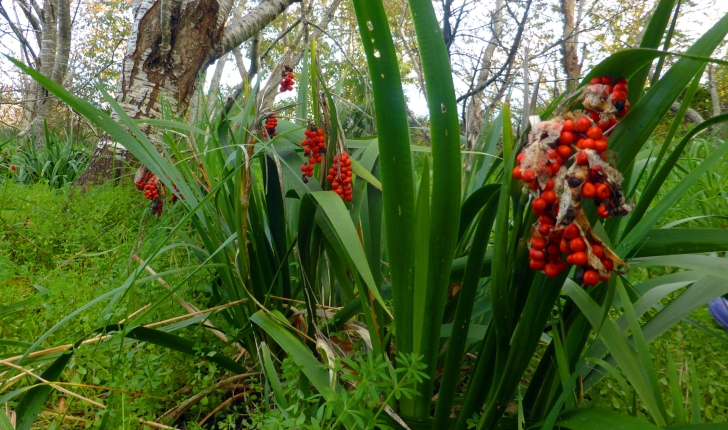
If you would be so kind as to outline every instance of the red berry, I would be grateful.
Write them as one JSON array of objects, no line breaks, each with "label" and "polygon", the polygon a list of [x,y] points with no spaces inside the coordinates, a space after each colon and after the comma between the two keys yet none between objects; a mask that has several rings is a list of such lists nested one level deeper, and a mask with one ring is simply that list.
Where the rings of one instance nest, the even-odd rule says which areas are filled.
[{"label": "red berry", "polygon": [[611,192],[609,188],[606,184],[602,183],[600,183],[596,185],[596,197],[601,200],[603,200],[607,199],[611,196]]},{"label": "red berry", "polygon": [[603,133],[601,129],[598,127],[592,127],[586,133],[588,138],[595,140],[597,140],[601,138]]},{"label": "red berry", "polygon": [[611,271],[613,269],[614,265],[613,261],[607,258],[602,258],[601,261],[602,265],[604,266],[607,271]]},{"label": "red berry", "polygon": [[529,169],[522,172],[521,176],[521,180],[528,183],[532,182],[535,178],[535,173],[534,171]]},{"label": "red berry", "polygon": [[[553,230],[553,224],[540,224],[538,228],[538,232],[543,236],[550,236]],[[534,213],[538,213],[535,211],[534,209]]]},{"label": "red berry", "polygon": [[569,247],[572,252],[580,252],[586,250],[586,244],[584,240],[580,237],[577,237],[569,241]]},{"label": "red berry", "polygon": [[598,272],[592,269],[585,271],[583,278],[585,284],[590,286],[597,285],[599,282],[599,277]]},{"label": "red berry", "polygon": [[562,132],[558,140],[561,145],[568,145],[574,142],[574,135],[572,132],[566,131],[562,131]]},{"label": "red berry", "polygon": [[591,128],[592,124],[590,120],[584,117],[580,118],[579,118],[576,124],[576,130],[581,133],[585,133],[590,128]]},{"label": "red berry", "polygon": [[588,157],[585,152],[581,151],[582,152],[577,153],[575,158],[577,165],[587,165],[588,163]]},{"label": "red berry", "polygon": [[587,254],[584,252],[576,252],[572,254],[571,255],[572,264],[579,266],[582,266],[587,264],[588,260]]},{"label": "red berry", "polygon": [[549,181],[545,184],[544,189],[544,191],[548,191],[553,189],[555,185],[553,179],[549,179]]},{"label": "red berry", "polygon": [[532,202],[532,206],[533,210],[537,213],[541,212],[546,209],[547,205],[547,203],[544,199],[539,197],[540,198],[535,198]]},{"label": "red berry", "polygon": [[626,93],[628,93],[628,87],[626,84],[622,83],[617,83],[619,84],[615,84],[613,88],[613,91],[620,91]]},{"label": "red berry", "polygon": [[538,260],[544,260],[546,256],[544,252],[543,251],[538,249],[532,248],[529,252],[529,256],[531,259]]},{"label": "red berry", "polygon": [[604,76],[601,78],[603,86],[604,85],[612,85],[612,78],[609,76]]},{"label": "red berry", "polygon": [[606,141],[600,139],[595,141],[595,145],[594,149],[600,154],[608,150],[608,145]]},{"label": "red berry", "polygon": [[562,273],[567,270],[567,267],[565,262],[561,260],[558,260],[556,263],[559,273]]},{"label": "red berry", "polygon": [[563,237],[567,240],[572,240],[575,238],[580,236],[580,231],[576,225],[572,224],[571,224],[564,229]]},{"label": "red berry", "polygon": [[574,132],[576,128],[576,125],[573,120],[568,119],[563,122],[562,127],[562,131]]},{"label": "red berry", "polygon": [[596,195],[596,189],[594,185],[590,182],[586,182],[582,185],[581,190],[581,197],[588,199],[593,199]]},{"label": "red berry", "polygon": [[551,278],[555,278],[559,274],[559,270],[557,264],[553,263],[546,263],[544,267],[544,272],[547,277]]},{"label": "red berry", "polygon": [[570,146],[566,145],[558,145],[556,149],[557,154],[565,159],[570,157],[572,153]]},{"label": "red berry", "polygon": [[544,268],[545,264],[545,260],[537,260],[531,259],[529,264],[531,269],[536,270],[540,270]]},{"label": "red berry", "polygon": [[544,249],[546,246],[547,242],[545,238],[541,237],[535,237],[531,239],[531,247],[533,248],[540,249]]},{"label": "red berry", "polygon": [[555,255],[559,255],[561,253],[559,245],[557,245],[554,243],[551,244],[546,247],[546,253],[551,256]]},{"label": "red berry", "polygon": [[522,179],[522,175],[520,166],[516,166],[513,171],[512,174],[513,178],[517,180],[521,180]]},{"label": "red berry", "polygon": [[541,224],[555,225],[555,219],[550,216],[546,214],[544,214],[539,216],[538,221]]},{"label": "red berry", "polygon": [[554,203],[557,199],[557,198],[556,194],[552,191],[543,191],[545,192],[541,193],[541,198],[549,205]]},{"label": "red berry", "polygon": [[564,239],[562,239],[560,243],[559,248],[560,252],[564,254],[570,254],[571,252],[570,248],[569,250],[568,242]]},{"label": "red berry", "polygon": [[609,211],[606,206],[602,204],[597,208],[597,212],[598,216],[602,218],[605,218],[609,217]]},{"label": "red berry", "polygon": [[597,257],[601,259],[603,256],[603,248],[601,245],[595,244],[591,246],[592,250],[592,253]]},{"label": "red berry", "polygon": [[611,98],[612,102],[617,102],[621,101],[622,102],[626,102],[627,98],[627,94],[625,92],[621,91],[613,91],[611,94]]},{"label": "red berry", "polygon": [[596,77],[591,79],[590,84],[595,85],[602,84],[602,78],[600,77]]}]

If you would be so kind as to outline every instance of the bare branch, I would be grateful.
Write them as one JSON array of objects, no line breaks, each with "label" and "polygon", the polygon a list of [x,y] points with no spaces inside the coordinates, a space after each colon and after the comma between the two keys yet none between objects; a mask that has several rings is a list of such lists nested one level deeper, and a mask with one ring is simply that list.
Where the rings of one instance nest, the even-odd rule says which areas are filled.
[{"label": "bare branch", "polygon": [[217,47],[216,52],[212,58],[218,58],[252,37],[273,21],[291,5],[296,0],[268,0],[262,2],[254,9],[240,19],[233,22],[225,28],[222,39],[221,46]]},{"label": "bare branch", "polygon": [[461,96],[457,98],[457,102],[460,102],[480,92],[493,82],[495,82],[506,69],[510,70],[512,63],[519,48],[520,44],[527,20],[527,17],[533,0],[527,0],[526,7],[522,19],[519,24],[517,33],[514,41],[505,63],[493,77],[481,85]]},{"label": "bare branch", "polygon": [[18,39],[22,45],[24,49],[28,51],[32,57],[34,61],[37,61],[37,56],[30,44],[24,36],[21,30],[17,26],[10,18],[1,3],[0,6],[0,15],[2,15],[8,23],[11,29]]},{"label": "bare branch", "polygon": [[261,60],[265,58],[273,47],[284,37],[292,30],[303,20],[299,17],[284,31],[273,41],[270,44],[266,49],[260,56]]}]

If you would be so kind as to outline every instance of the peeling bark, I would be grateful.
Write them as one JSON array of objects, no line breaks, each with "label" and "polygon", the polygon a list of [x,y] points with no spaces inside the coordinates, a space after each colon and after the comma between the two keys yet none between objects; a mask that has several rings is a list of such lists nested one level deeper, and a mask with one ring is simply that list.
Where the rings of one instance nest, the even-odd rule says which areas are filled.
[{"label": "peeling bark", "polygon": [[578,60],[577,51],[577,47],[575,38],[576,24],[574,15],[575,11],[575,0],[561,0],[561,10],[563,17],[563,28],[562,47],[561,51],[562,55],[562,62],[567,78],[567,87],[577,80],[581,74],[581,67]]},{"label": "peeling bark", "polygon": [[[44,5],[42,13],[40,17],[42,25],[41,44],[41,48],[39,56],[39,72],[44,75],[49,77],[52,75],[55,64],[57,36],[57,13],[55,0],[48,0]],[[55,103],[47,90],[42,85],[37,85],[36,90],[36,116],[34,124],[35,138],[35,148],[41,147],[44,140],[45,133],[44,128],[44,119],[48,119],[53,109]]]},{"label": "peeling bark", "polygon": [[713,117],[720,115],[722,111],[722,107],[715,79],[715,65],[711,64],[708,69],[708,74],[710,91],[711,101],[713,109]]}]

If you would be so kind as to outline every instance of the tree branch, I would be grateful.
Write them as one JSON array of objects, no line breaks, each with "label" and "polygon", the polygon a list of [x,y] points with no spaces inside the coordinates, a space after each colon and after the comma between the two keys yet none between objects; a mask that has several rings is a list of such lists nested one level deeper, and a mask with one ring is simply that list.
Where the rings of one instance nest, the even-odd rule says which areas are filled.
[{"label": "tree branch", "polygon": [[296,0],[268,0],[262,2],[242,18],[231,23],[224,30],[221,43],[213,55],[213,59],[219,58],[252,37],[273,21],[291,5]]},{"label": "tree branch", "polygon": [[8,23],[11,29],[18,39],[22,45],[32,56],[34,61],[37,61],[37,56],[36,54],[27,40],[24,36],[22,32],[10,18],[1,3],[0,6],[0,15],[2,15]]},{"label": "tree branch", "polygon": [[507,68],[510,69],[510,65],[513,61],[520,45],[525,26],[532,1],[533,0],[528,0],[526,6],[521,22],[519,24],[518,31],[506,61],[504,64],[495,75],[483,84],[457,98],[458,103],[480,92],[500,77],[500,76]]}]

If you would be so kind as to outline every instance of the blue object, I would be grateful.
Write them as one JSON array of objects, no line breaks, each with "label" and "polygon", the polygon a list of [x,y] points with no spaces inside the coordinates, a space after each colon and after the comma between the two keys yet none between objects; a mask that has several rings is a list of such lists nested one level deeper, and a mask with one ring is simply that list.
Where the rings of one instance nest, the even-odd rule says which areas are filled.
[{"label": "blue object", "polygon": [[719,324],[728,332],[728,300],[722,297],[718,297],[709,303],[708,309],[714,320]]}]

